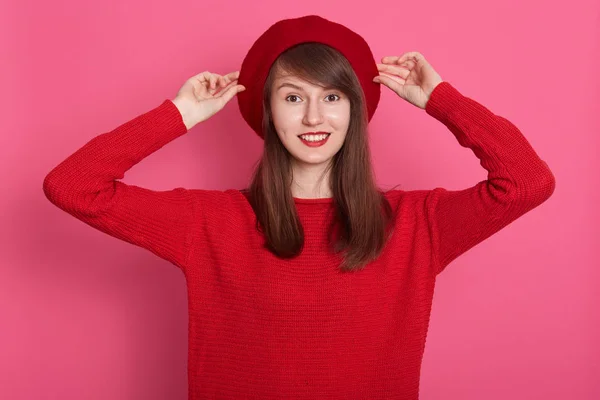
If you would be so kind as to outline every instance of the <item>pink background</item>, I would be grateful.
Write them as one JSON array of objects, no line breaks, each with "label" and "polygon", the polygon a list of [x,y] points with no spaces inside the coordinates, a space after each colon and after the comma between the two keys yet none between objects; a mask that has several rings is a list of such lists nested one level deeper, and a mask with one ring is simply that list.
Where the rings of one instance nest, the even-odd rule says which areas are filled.
[{"label": "pink background", "polygon": [[[317,13],[358,31],[370,44],[376,58],[415,50],[422,53],[441,76],[463,93],[516,124],[556,175],[557,187],[551,199],[453,262],[438,280],[421,378],[421,399],[433,399],[600,399],[599,252],[599,163],[597,158],[600,102],[599,72],[600,3],[596,0],[562,2],[532,1],[445,1],[411,2],[383,1],[351,4],[347,1],[304,0],[299,6],[277,1],[247,2],[239,0],[222,2],[117,0],[97,2],[66,0],[51,3],[39,1],[3,2],[0,9],[0,87],[1,177],[0,361],[0,399],[185,399],[187,392],[187,296],[183,274],[175,267],[144,250],[97,232],[52,205],[43,195],[42,180],[53,167],[92,138],[115,127],[173,97],[186,79],[206,69],[223,74],[237,69],[253,41],[275,20]],[[401,183],[403,189],[466,188],[487,177],[472,151],[461,147],[446,127],[385,88],[380,105],[370,127],[377,179],[384,188]],[[262,143],[242,121],[235,99],[219,114],[144,160],[127,173],[124,182],[161,190],[180,186],[212,189],[243,188],[262,149]]]}]

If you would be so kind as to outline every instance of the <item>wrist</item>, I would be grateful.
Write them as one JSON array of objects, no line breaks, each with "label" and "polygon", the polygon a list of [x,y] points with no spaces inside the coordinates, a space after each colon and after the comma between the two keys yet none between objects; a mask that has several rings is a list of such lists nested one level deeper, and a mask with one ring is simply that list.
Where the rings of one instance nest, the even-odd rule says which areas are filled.
[{"label": "wrist", "polygon": [[180,113],[184,124],[187,130],[191,129],[197,122],[193,122],[192,113],[189,107],[186,102],[177,97],[171,100],[175,106],[176,106]]}]

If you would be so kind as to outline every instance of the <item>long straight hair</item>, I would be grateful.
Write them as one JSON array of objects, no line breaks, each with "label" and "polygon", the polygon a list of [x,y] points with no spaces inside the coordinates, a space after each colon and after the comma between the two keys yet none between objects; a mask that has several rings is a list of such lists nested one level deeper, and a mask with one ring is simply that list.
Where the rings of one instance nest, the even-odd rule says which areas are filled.
[{"label": "long straight hair", "polygon": [[343,253],[340,269],[344,272],[359,271],[379,256],[391,234],[392,209],[384,195],[376,186],[372,166],[367,131],[368,119],[362,87],[348,60],[338,51],[327,45],[310,42],[295,46],[282,53],[272,66],[264,87],[263,106],[263,121],[264,143],[263,154],[254,171],[249,189],[249,201],[257,217],[257,229],[264,234],[267,248],[281,258],[292,258],[300,253],[304,244],[304,231],[298,216],[291,189],[292,179],[292,156],[283,145],[273,125],[270,105],[272,85],[278,71],[284,71],[317,85],[324,87],[330,86],[344,93],[350,100],[350,121],[344,143],[341,148],[333,157],[325,172],[331,171],[330,182],[336,213],[329,232],[330,244],[335,253]]}]

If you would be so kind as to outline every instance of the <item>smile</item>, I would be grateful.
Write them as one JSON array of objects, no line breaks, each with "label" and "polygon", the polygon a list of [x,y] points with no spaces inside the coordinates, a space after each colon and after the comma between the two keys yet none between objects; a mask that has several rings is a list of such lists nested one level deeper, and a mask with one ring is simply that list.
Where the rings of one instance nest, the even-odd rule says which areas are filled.
[{"label": "smile", "polygon": [[322,134],[318,135],[305,135],[299,136],[299,137],[304,144],[310,147],[319,147],[325,144],[329,138],[330,134]]}]

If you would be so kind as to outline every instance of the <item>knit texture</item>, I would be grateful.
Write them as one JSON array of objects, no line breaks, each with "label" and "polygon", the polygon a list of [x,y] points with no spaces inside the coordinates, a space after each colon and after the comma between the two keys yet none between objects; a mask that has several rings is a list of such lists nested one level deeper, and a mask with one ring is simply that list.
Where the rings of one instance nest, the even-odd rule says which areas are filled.
[{"label": "knit texture", "polygon": [[98,230],[146,249],[180,268],[185,275],[189,299],[189,343],[188,366],[189,399],[418,399],[420,372],[425,345],[436,277],[454,259],[549,198],[555,189],[555,179],[547,164],[539,158],[521,132],[513,124],[460,93],[446,81],[433,90],[425,111],[448,127],[462,146],[470,148],[488,172],[488,179],[464,190],[452,191],[441,188],[414,191],[392,190],[385,193],[395,212],[395,232],[380,258],[358,273],[344,273],[339,270],[340,258],[328,248],[326,227],[334,216],[334,199],[294,199],[307,238],[301,255],[291,260],[283,260],[263,249],[264,239],[255,228],[255,215],[243,192],[235,189],[222,191],[178,188],[166,191],[155,191],[120,182],[127,170],[186,131],[181,115],[170,100],[109,132],[98,135],[48,173],[42,186],[48,199],[58,207]]}]

